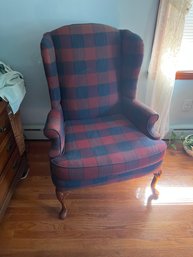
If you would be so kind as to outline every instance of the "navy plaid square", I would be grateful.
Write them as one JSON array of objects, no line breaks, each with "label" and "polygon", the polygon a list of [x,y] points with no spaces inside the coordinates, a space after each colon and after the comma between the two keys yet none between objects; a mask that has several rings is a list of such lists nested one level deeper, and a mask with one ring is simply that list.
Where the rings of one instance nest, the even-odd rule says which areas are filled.
[{"label": "navy plaid square", "polygon": [[107,37],[107,33],[101,32],[102,33],[97,33],[94,35],[95,45],[96,47],[103,46],[107,45],[108,44],[107,39],[108,41]]}]

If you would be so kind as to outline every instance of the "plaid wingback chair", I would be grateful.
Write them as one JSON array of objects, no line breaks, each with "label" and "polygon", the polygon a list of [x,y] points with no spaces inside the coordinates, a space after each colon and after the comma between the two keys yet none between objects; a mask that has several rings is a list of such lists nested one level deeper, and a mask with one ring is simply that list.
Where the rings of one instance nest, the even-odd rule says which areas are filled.
[{"label": "plaid wingback chair", "polygon": [[137,80],[143,57],[143,42],[139,36],[128,30],[121,30],[101,24],[75,24],[73,25],[65,26],[44,34],[41,44],[41,50],[45,72],[48,84],[51,102],[51,110],[48,115],[44,132],[51,141],[51,147],[49,155],[52,181],[56,188],[56,195],[62,206],[59,216],[62,220],[66,215],[66,210],[63,200],[65,191],[86,186],[91,186],[135,178],[151,173],[155,174],[151,185],[153,193],[157,194],[155,184],[160,174],[163,158],[166,147],[165,143],[159,139],[159,135],[153,133],[153,127],[159,115],[135,100]]}]

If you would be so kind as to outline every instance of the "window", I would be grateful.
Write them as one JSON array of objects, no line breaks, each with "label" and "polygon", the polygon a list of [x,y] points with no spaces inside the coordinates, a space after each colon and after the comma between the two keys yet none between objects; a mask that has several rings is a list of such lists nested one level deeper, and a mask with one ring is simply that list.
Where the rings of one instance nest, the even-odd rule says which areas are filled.
[{"label": "window", "polygon": [[176,79],[189,79],[193,80],[193,4],[187,15],[185,20],[185,24],[182,42],[180,51],[179,60],[178,70],[176,74]]}]

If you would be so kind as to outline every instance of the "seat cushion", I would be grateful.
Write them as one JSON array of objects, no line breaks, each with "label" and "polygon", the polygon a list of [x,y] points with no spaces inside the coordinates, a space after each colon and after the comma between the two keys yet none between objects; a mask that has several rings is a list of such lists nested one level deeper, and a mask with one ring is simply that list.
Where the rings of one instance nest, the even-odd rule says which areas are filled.
[{"label": "seat cushion", "polygon": [[66,189],[90,185],[100,184],[141,176],[160,168],[164,153],[167,145],[161,140],[153,140],[147,137],[136,129],[123,115],[118,114],[110,116],[94,119],[66,121],[65,126],[65,141],[66,139],[65,147],[63,154],[58,157],[51,160],[51,171],[54,184],[59,188]]}]

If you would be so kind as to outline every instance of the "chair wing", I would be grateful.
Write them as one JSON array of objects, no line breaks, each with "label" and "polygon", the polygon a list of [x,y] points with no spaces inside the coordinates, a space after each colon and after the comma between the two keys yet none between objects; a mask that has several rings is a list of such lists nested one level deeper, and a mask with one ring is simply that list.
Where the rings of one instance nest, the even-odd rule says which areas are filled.
[{"label": "chair wing", "polygon": [[[45,126],[45,134],[52,142],[50,154],[50,163],[52,180],[56,188],[56,194],[63,207],[59,218],[64,218],[66,211],[63,201],[64,194],[66,190],[115,182],[138,177],[151,173],[160,173],[162,163],[166,145],[153,130],[154,124],[158,118],[158,114],[142,104],[136,101],[135,97],[138,77],[143,57],[143,41],[139,36],[128,30],[121,30],[101,24],[94,24],[76,24],[65,26],[44,34],[41,44],[42,57],[50,95],[51,107]],[[156,192],[153,184],[154,192]]]}]

